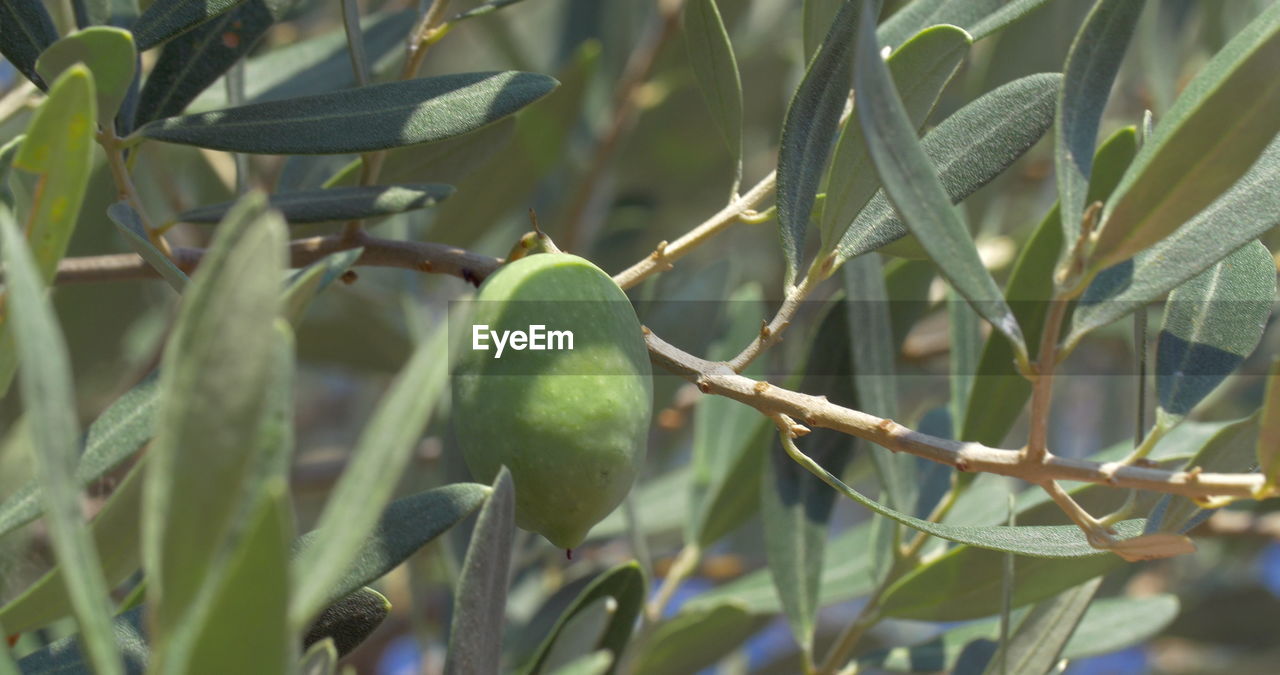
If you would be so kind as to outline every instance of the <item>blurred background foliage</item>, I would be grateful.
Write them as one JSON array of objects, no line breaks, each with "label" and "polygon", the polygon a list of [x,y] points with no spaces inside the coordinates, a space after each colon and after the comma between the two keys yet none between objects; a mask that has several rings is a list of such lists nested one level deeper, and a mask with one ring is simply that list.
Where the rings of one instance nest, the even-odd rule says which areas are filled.
[{"label": "blurred background foliage", "polygon": [[[470,134],[465,151],[438,159],[413,180],[453,183],[458,193],[439,207],[383,219],[370,227],[379,236],[443,242],[500,257],[527,228],[530,206],[551,236],[613,274],[721,208],[732,185],[733,165],[702,99],[679,30],[665,37],[649,80],[638,90],[639,114],[603,165],[592,160],[612,120],[614,90],[632,51],[656,20],[654,3],[640,0],[527,0],[460,25],[431,50],[423,75],[512,68],[557,75],[562,88],[508,122]],[[378,396],[449,301],[470,290],[459,278],[362,267],[354,283],[339,284],[320,297],[299,329],[298,449],[292,478],[300,531],[308,530]],[[1177,593],[1181,613],[1160,635],[1138,647],[1072,664],[1070,672],[1274,672],[1280,603],[1280,527],[1200,530],[1198,555],[1120,567],[1107,576],[1101,595]],[[86,422],[153,368],[177,303],[171,289],[152,280],[61,287],[54,296],[74,361],[80,417]],[[706,355],[727,329],[730,302],[680,303],[719,300],[754,282],[771,304],[782,286],[775,226],[743,224],[633,291],[645,324],[687,352]],[[1269,3],[1265,0],[1149,1],[1102,123],[1102,138],[1153,111],[1157,118],[1210,55]],[[723,0],[719,3],[743,74],[746,185],[773,169],[783,115],[804,68],[798,0]],[[459,527],[424,549],[377,585],[394,605],[389,619],[348,660],[363,674],[437,673],[442,666],[450,597],[470,527]],[[1058,454],[1081,456],[1132,438],[1134,386],[1133,369],[1128,325],[1122,321],[1103,330],[1074,356],[1056,401],[1050,444]],[[571,563],[536,536],[518,539],[505,649],[512,655],[529,653],[561,610],[594,574],[634,555],[620,511],[599,526]],[[300,0],[252,51],[246,70],[247,97],[255,102],[353,86],[337,3]],[[657,373],[655,425],[637,503],[658,574],[681,544],[697,394],[682,380]],[[1030,73],[1057,71],[1091,2],[1051,1],[1010,30],[976,44],[931,117],[936,122],[983,93]],[[1001,280],[1030,230],[1055,200],[1050,134],[999,178],[963,203],[985,261]],[[229,154],[149,142],[136,158],[137,181],[150,212],[164,217],[234,197],[234,165]],[[720,672],[795,673],[795,647],[774,600],[772,611],[703,624],[700,656],[668,672],[719,664]],[[901,421],[915,428],[947,402],[947,311],[937,279],[921,299],[929,303],[904,337],[899,363]],[[764,568],[758,513],[747,511],[711,549],[667,611],[696,611],[705,593]],[[379,80],[393,76],[416,9],[411,2],[375,0],[361,4],[367,46]],[[439,414],[397,491],[404,494],[470,478],[455,451],[447,414]],[[252,183],[275,192],[320,187],[355,157],[252,157]],[[100,153],[69,256],[129,251],[102,214],[116,194]],[[46,569],[51,557],[41,524],[0,541],[0,600],[6,600]],[[1260,399],[1266,365],[1250,361],[1196,413],[1205,420],[1235,419]],[[16,388],[0,406],[0,495],[28,480],[31,462],[14,432]],[[785,372],[803,360],[826,302],[816,300],[769,359],[774,372]],[[890,620],[875,628],[863,649],[925,642],[951,624]],[[859,601],[847,596],[821,611],[817,641],[820,646],[855,616]],[[837,536],[869,521],[866,510],[840,499],[832,522]],[[0,122],[0,137],[10,138],[28,124],[32,106],[21,106]],[[211,230],[183,224],[169,233],[178,245],[202,246]],[[1001,511],[1006,492],[1025,488],[991,477],[982,498]],[[860,452],[844,473],[855,484],[874,484],[866,452]],[[191,110],[213,109],[226,101],[221,83],[206,91]],[[0,63],[0,87],[9,92],[22,87],[20,74]],[[1280,350],[1280,339],[1272,329],[1254,358]],[[294,226],[295,236],[335,231],[336,225]],[[71,22],[64,2],[49,5],[62,28]],[[1276,507],[1249,502],[1236,509],[1264,516]],[[90,492],[108,495],[123,469]],[[48,639],[70,630],[66,621],[43,632]],[[929,263],[909,262],[927,277]],[[886,14],[905,3],[887,2]]]}]

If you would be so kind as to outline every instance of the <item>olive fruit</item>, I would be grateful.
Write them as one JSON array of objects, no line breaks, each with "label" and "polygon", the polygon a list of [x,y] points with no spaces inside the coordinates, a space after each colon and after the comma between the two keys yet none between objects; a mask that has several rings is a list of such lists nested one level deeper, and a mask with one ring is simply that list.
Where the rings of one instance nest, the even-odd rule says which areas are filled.
[{"label": "olive fruit", "polygon": [[480,286],[456,348],[462,349],[453,376],[454,427],[468,467],[476,480],[490,484],[503,464],[510,470],[516,490],[516,524],[543,536],[559,548],[572,549],[584,540],[589,530],[612,511],[629,492],[645,452],[647,430],[652,412],[652,372],[639,321],[625,294],[603,271],[582,257],[561,253],[540,253],[503,265]]}]

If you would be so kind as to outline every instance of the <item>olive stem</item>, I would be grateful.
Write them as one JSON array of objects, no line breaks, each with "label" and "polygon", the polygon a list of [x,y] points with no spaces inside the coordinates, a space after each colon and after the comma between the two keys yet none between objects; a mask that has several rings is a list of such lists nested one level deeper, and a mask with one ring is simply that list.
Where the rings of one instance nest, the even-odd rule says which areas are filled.
[{"label": "olive stem", "polygon": [[656,594],[654,599],[646,608],[647,621],[651,624],[656,624],[662,617],[663,613],[681,584],[695,571],[701,559],[702,552],[699,546],[695,543],[690,542],[685,544],[674,560]]}]

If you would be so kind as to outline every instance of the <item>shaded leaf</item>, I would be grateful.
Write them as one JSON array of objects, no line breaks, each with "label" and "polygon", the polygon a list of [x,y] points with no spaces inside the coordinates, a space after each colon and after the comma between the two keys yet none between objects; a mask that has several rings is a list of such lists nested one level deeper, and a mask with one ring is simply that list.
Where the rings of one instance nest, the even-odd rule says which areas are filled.
[{"label": "shaded leaf", "polygon": [[[256,46],[267,30],[293,6],[293,0],[247,0],[235,8],[172,39],[165,44],[140,93],[135,118],[138,125],[155,119],[177,115]],[[252,71],[249,78],[251,82],[258,73]]]},{"label": "shaded leaf", "polygon": [[241,4],[245,0],[155,0],[138,18],[131,29],[136,39],[139,51],[145,51],[159,45],[204,22],[228,11]]},{"label": "shaded leaf", "polygon": [[847,104],[852,84],[853,41],[857,3],[846,1],[838,12],[822,45],[811,62],[789,105],[784,122],[778,160],[776,198],[783,251],[787,263],[785,281],[788,286],[795,283],[801,263],[810,216],[842,114]]},{"label": "shaded leaf", "polygon": [[[105,674],[122,672],[120,657],[112,641],[108,589],[101,569],[94,563],[98,552],[81,517],[78,485],[74,479],[78,424],[69,355],[33,255],[7,209],[0,205],[0,247],[5,268],[6,298],[21,371],[21,400],[28,416],[36,471],[49,528],[50,544],[59,563],[63,566],[67,589],[95,671]],[[87,96],[92,97],[92,83],[86,74]],[[54,85],[56,91],[70,73]]]},{"label": "shaded leaf", "polygon": [[361,587],[337,599],[322,611],[303,636],[303,647],[310,647],[318,642],[329,641],[334,647],[338,658],[346,656],[368,638],[388,616],[391,606],[390,602],[378,592],[368,587]]},{"label": "shaded leaf", "polygon": [[279,311],[278,285],[285,266],[284,227],[279,218],[266,211],[266,198],[256,193],[247,196],[220,226],[185,295],[161,365],[160,386],[163,392],[144,490],[143,557],[148,573],[148,593],[153,621],[165,631],[153,637],[158,646],[157,659],[163,663],[170,631],[183,623],[210,577],[219,553],[235,539],[243,498],[239,489],[253,472],[259,448],[259,432],[266,419],[277,337],[272,324]]},{"label": "shaded leaf", "polygon": [[295,567],[295,592],[292,598],[291,616],[295,626],[306,622],[323,607],[352,563],[361,557],[360,545],[383,511],[420,435],[445,388],[448,370],[447,331],[440,329],[420,345],[381,400],[361,435],[345,471],[334,488],[317,522],[315,539],[308,551],[298,557]]},{"label": "shaded leaf", "polygon": [[503,466],[494,482],[492,493],[481,511],[464,560],[455,596],[460,601],[455,602],[444,669],[446,674],[498,672],[501,638],[503,631],[512,543],[515,529],[514,516],[514,486],[509,471]]},{"label": "shaded leaf", "polygon": [[[1052,123],[1054,98],[1061,77],[1056,74],[1039,74],[1013,81],[973,101],[943,121],[920,141],[921,148],[933,163],[952,202],[957,203],[996,177],[1039,140]],[[885,193],[881,191],[872,199],[847,230],[836,249],[836,264],[881,247],[909,234]]]},{"label": "shaded leaf", "polygon": [[[18,665],[21,672],[30,675],[61,673],[92,673],[91,667],[84,659],[79,642],[79,634],[60,639],[42,650],[29,655],[20,660]],[[124,659],[124,672],[130,675],[143,675],[146,671],[149,658],[149,649],[145,641],[142,609],[138,608],[116,617],[111,624],[113,641]]]},{"label": "shaded leaf", "polygon": [[[319,597],[322,604],[333,602],[384,576],[428,543],[451,528],[479,508],[490,492],[488,486],[471,483],[455,483],[401,498],[388,505],[372,528],[364,530],[364,538],[358,545],[356,556],[348,564],[340,577]],[[293,547],[295,559],[321,555],[323,550],[315,548],[320,540],[320,530],[313,530],[297,538]]]},{"label": "shaded leaf", "polygon": [[724,138],[735,167],[735,189],[741,176],[743,107],[742,87],[737,63],[731,43],[715,0],[689,0],[684,6],[684,20],[685,40],[691,63],[701,91],[719,131]]},{"label": "shaded leaf", "polygon": [[1280,138],[1273,140],[1257,163],[1231,189],[1184,225],[1132,259],[1104,270],[1096,276],[1079,301],[1064,348],[1073,349],[1086,334],[1131,313],[1200,273],[1259,236],[1280,222],[1280,192],[1272,188],[1280,179]]},{"label": "shaded leaf", "polygon": [[1268,143],[1280,132],[1280,80],[1274,77],[1276,63],[1280,61],[1280,5],[1272,5],[1264,10],[1211,59],[1183,91],[1144,145],[1102,214],[1102,227],[1090,258],[1094,270],[1123,261],[1175,231],[1209,205],[1250,169]]},{"label": "shaded leaf", "polygon": [[41,0],[7,0],[0,3],[0,52],[18,70],[41,89],[47,89],[48,85],[38,72],[36,66],[39,54],[60,38],[52,19]]},{"label": "shaded leaf", "polygon": [[97,104],[96,109],[98,123],[104,127],[110,126],[134,78],[136,58],[132,35],[127,31],[117,28],[96,26],[76,32],[50,45],[39,57],[35,66],[45,81],[52,81],[76,63],[81,63],[89,69],[93,77]]},{"label": "shaded leaf", "polygon": [[[920,130],[968,51],[971,41],[968,35],[954,26],[936,26],[923,31],[892,52],[887,61],[892,76],[914,128]],[[880,187],[879,178],[872,165],[863,130],[859,124],[847,124],[841,134],[834,152],[826,191],[827,199],[823,208],[820,227],[824,252],[834,249],[858,215]]]},{"label": "shaded leaf", "polygon": [[953,287],[973,305],[976,311],[1009,339],[1020,362],[1027,361],[1026,348],[1018,322],[981,260],[970,236],[929,158],[919,144],[912,124],[894,87],[886,65],[878,56],[879,49],[873,28],[874,10],[869,4],[863,7],[863,27],[859,30],[855,79],[862,104],[856,112],[868,141],[868,148],[886,191],[894,205]]},{"label": "shaded leaf", "polygon": [[1066,61],[1062,86],[1057,103],[1054,155],[1063,237],[1068,253],[1079,238],[1083,213],[1085,209],[1099,125],[1116,76],[1144,5],[1144,0],[1098,0],[1075,37]]},{"label": "shaded leaf", "polygon": [[[360,186],[291,192],[272,195],[269,199],[270,207],[279,211],[288,223],[314,223],[367,218],[389,215],[429,207],[449,197],[454,191],[452,186],[439,184],[402,184],[388,185]],[[233,207],[232,201],[195,208],[179,214],[175,219],[183,222],[200,223],[217,223]]]},{"label": "shaded leaf", "polygon": [[[1206,472],[1240,473],[1252,471],[1257,458],[1256,451],[1260,436],[1260,412],[1220,426],[1212,436],[1200,443],[1192,457],[1184,463],[1184,468],[1199,467]],[[1146,532],[1185,533],[1201,514],[1208,514],[1210,510],[1202,510],[1196,502],[1186,497],[1166,495],[1153,511]]]},{"label": "shaded leaf", "polygon": [[610,614],[597,641],[592,643],[595,647],[609,650],[615,654],[621,654],[628,644],[634,624],[644,607],[646,595],[646,584],[643,573],[638,564],[632,561],[614,567],[595,578],[572,602],[557,620],[554,626],[521,672],[530,673],[541,672],[553,645],[570,620],[588,607],[603,599],[610,598],[616,602],[616,607]]},{"label": "shaded leaf", "polygon": [[[475,131],[459,136],[429,143],[392,149],[387,152],[379,175],[381,181],[389,183],[408,182],[426,182],[455,184],[484,166],[511,143],[516,132],[517,122],[516,117],[509,117]],[[358,157],[323,183],[326,188],[345,185],[358,185],[364,158]]]},{"label": "shaded leaf", "polygon": [[107,215],[125,237],[130,246],[181,296],[190,280],[186,273],[177,267],[172,260],[156,247],[147,236],[144,226],[136,210],[126,201],[120,201],[108,207]]},{"label": "shaded leaf", "polygon": [[[1021,621],[1017,629],[993,656],[986,672],[1047,673],[1058,664],[1063,650],[1089,607],[1102,580],[1094,579],[1035,605]],[[993,668],[998,663],[999,668]]]},{"label": "shaded leaf", "polygon": [[1159,406],[1158,413],[1167,419],[1156,422],[1165,427],[1181,418],[1214,389],[1254,351],[1264,331],[1276,295],[1276,263],[1265,246],[1255,240],[1173,291],[1167,300],[1164,321],[1158,338],[1155,368]]},{"label": "shaded leaf", "polygon": [[647,650],[638,657],[634,672],[640,675],[664,675],[670,673],[692,673],[715,663],[723,655],[737,647],[761,627],[763,620],[747,613],[739,606],[730,601],[703,609],[683,612],[672,619],[659,624],[654,630]]},{"label": "shaded leaf", "polygon": [[[1031,383],[1016,370],[1012,349],[1006,340],[994,336],[986,340],[977,368],[971,396],[984,404],[967,408],[958,440],[977,442],[998,448],[1012,428],[1031,394]],[[1005,296],[1026,333],[1028,344],[1038,344],[1054,287],[1053,274],[1062,246],[1062,232],[1056,207],[1048,213],[1034,231],[1017,258],[1005,286]],[[1137,151],[1134,127],[1126,127],[1116,132],[1101,145],[1093,161],[1087,200],[1106,199]]]},{"label": "shaded leaf", "polygon": [[804,50],[803,54],[805,62],[809,61],[819,49],[834,20],[844,0],[804,0],[802,11],[802,38]]},{"label": "shaded leaf", "polygon": [[431,141],[467,133],[508,115],[549,93],[558,84],[551,77],[530,73],[498,72],[457,74],[380,84],[332,93],[251,104],[217,111],[149,122],[134,133],[157,140],[236,152],[275,154],[327,154],[370,151]]}]

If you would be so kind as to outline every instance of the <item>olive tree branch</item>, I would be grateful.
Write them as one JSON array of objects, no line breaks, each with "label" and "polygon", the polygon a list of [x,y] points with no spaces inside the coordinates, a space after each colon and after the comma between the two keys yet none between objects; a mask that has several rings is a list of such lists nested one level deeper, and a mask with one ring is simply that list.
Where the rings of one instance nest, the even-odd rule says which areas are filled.
[{"label": "olive tree branch", "polygon": [[624,289],[628,289],[656,274],[671,268],[674,262],[737,222],[749,220],[756,213],[752,210],[776,188],[776,171],[772,171],[746,193],[731,202],[715,214],[674,241],[661,241],[649,255],[613,277],[614,281]]}]

